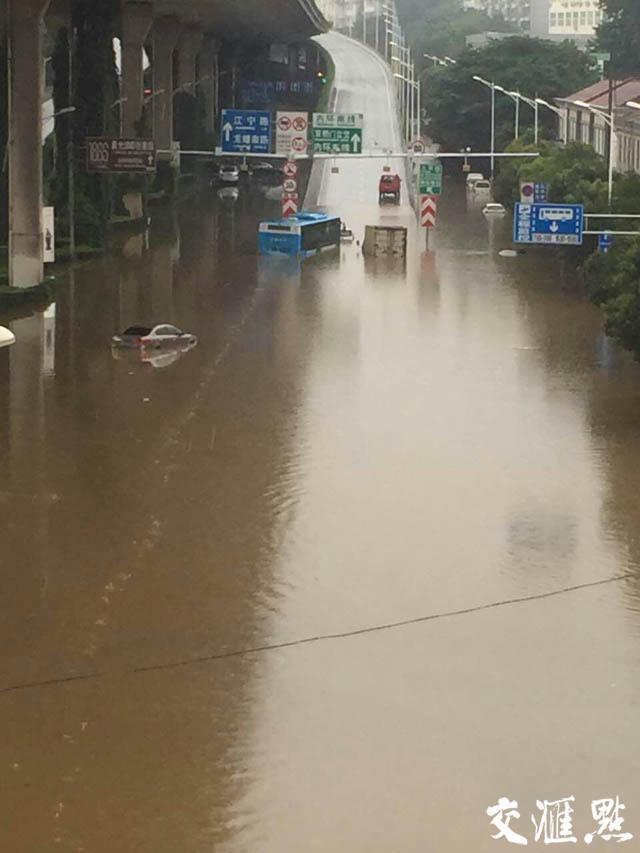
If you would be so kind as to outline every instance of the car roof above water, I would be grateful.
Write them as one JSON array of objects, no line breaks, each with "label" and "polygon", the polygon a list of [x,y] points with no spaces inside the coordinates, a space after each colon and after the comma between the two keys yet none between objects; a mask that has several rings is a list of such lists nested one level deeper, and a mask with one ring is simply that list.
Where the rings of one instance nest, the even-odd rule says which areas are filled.
[{"label": "car roof above water", "polygon": [[126,336],[144,336],[148,335],[152,331],[152,327],[148,326],[135,325],[127,328],[122,334]]}]

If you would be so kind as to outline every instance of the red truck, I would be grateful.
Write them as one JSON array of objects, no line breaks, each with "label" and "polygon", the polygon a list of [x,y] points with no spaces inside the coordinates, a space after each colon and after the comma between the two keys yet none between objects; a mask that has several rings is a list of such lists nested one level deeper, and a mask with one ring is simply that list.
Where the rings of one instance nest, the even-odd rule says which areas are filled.
[{"label": "red truck", "polygon": [[401,184],[401,180],[398,174],[383,174],[380,179],[379,186],[379,203],[381,204],[389,199],[395,204],[400,204]]}]

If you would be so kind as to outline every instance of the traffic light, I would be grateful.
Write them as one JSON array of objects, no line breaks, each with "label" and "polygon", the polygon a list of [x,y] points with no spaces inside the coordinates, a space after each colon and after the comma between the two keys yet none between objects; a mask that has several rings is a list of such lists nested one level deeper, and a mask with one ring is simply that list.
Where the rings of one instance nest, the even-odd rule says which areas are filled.
[{"label": "traffic light", "polygon": [[320,70],[317,72],[317,76],[319,80],[322,85],[326,85],[328,81],[327,78],[325,71]]}]

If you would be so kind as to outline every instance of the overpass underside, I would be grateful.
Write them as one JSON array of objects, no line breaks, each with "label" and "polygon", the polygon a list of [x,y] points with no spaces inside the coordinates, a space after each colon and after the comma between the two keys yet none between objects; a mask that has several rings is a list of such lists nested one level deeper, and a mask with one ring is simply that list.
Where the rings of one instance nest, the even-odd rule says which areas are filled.
[{"label": "overpass underside", "polygon": [[[219,104],[219,56],[223,42],[233,47],[230,74],[234,84],[243,45],[261,43],[295,43],[325,31],[328,27],[313,0],[111,0],[120,12],[122,57],[121,82],[121,137],[137,137],[145,105],[143,59],[143,46],[149,46],[152,57],[153,88],[151,101],[154,143],[159,150],[170,150],[173,142],[173,98],[177,91],[204,93],[206,123],[213,129]],[[39,284],[43,277],[42,204],[43,192],[41,132],[43,89],[42,24],[49,7],[69,6],[69,0],[0,0],[0,26],[8,44],[9,113],[8,165],[9,177],[9,281],[14,286],[29,287]]]},{"label": "overpass underside", "polygon": [[254,41],[277,42],[301,41],[326,30],[326,23],[312,0],[244,0],[155,0],[156,15],[174,16],[185,24],[195,26],[218,37],[230,41]]}]

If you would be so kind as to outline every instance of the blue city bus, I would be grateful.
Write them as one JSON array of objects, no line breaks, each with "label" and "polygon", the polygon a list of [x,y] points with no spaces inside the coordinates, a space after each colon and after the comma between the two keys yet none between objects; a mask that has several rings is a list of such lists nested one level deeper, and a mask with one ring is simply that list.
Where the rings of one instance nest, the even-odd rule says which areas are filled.
[{"label": "blue city bus", "polygon": [[340,245],[341,235],[341,221],[339,217],[318,213],[301,212],[296,215],[286,218],[262,222],[259,227],[259,250],[261,254],[272,255],[290,255],[308,257],[327,248]]}]

